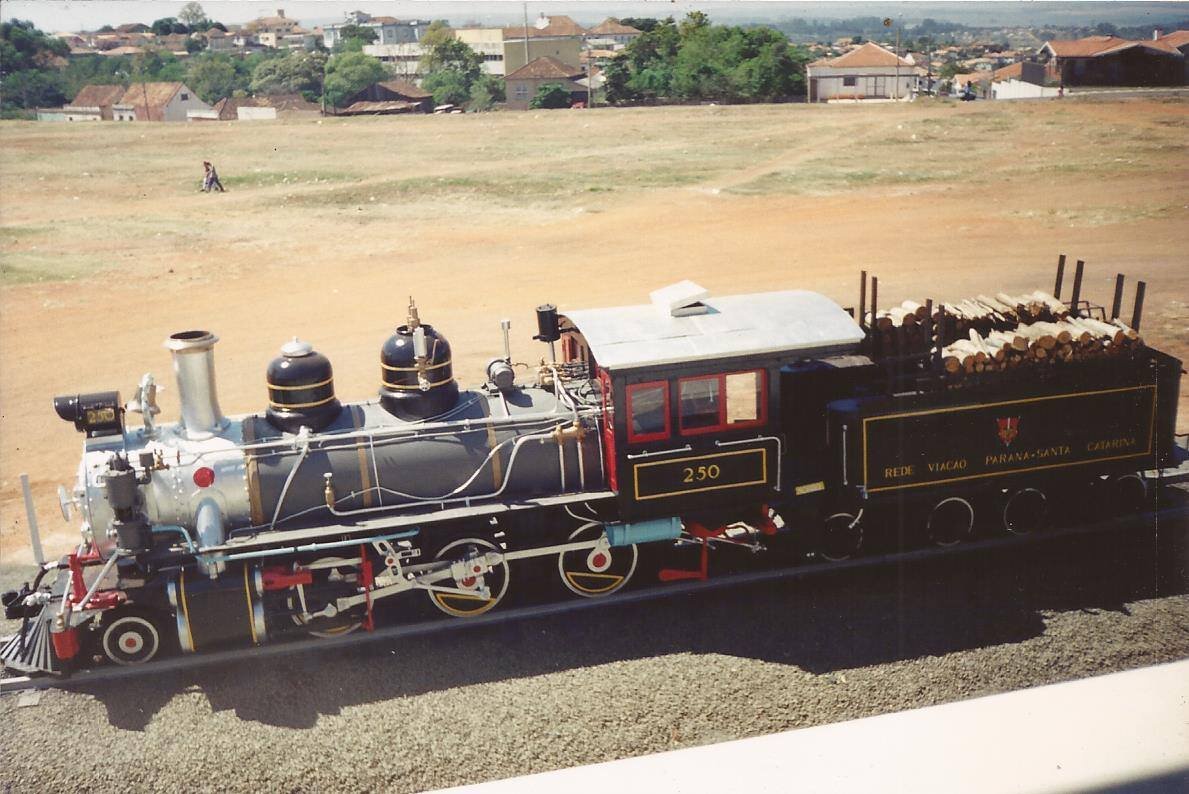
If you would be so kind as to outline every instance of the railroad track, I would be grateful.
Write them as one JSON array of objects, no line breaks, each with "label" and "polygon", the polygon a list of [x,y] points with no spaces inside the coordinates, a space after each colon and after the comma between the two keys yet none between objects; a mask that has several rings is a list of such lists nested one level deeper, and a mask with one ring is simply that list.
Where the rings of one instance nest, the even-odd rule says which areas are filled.
[{"label": "railroad track", "polygon": [[397,625],[331,638],[296,639],[263,646],[165,658],[142,666],[106,666],[76,671],[70,677],[38,676],[17,676],[0,679],[0,695],[36,689],[71,689],[109,681],[184,671],[242,660],[283,656],[456,631],[592,609],[600,609],[660,599],[694,595],[718,589],[780,581],[808,580],[890,565],[911,565],[944,557],[950,559],[974,556],[997,550],[1033,548],[1057,544],[1079,537],[1158,528],[1164,523],[1189,525],[1189,504],[1180,504],[1156,511],[1117,518],[1082,527],[1059,529],[1028,537],[1000,537],[970,542],[955,548],[925,548],[897,553],[882,554],[829,564],[812,564],[723,575],[703,581],[654,585],[597,599],[581,599],[522,606],[466,619],[444,618]]}]

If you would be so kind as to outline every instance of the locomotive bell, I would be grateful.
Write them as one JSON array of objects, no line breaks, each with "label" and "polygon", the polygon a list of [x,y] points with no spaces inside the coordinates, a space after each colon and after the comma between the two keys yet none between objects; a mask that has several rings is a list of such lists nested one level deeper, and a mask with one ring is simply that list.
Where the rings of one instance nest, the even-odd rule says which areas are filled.
[{"label": "locomotive bell", "polygon": [[343,408],[334,393],[332,366],[328,358],[314,350],[311,345],[295,337],[281,347],[280,355],[271,361],[267,369],[267,382],[269,394],[269,407],[265,416],[273,426],[285,432],[296,433],[303,425],[314,431],[323,429],[337,418]]},{"label": "locomotive bell", "polygon": [[431,326],[421,323],[415,304],[410,298],[409,312],[406,324],[398,327],[381,348],[381,386],[379,392],[381,405],[394,416],[410,421],[426,419],[443,413],[456,405],[459,394],[457,383],[453,380],[451,350],[448,341]]}]

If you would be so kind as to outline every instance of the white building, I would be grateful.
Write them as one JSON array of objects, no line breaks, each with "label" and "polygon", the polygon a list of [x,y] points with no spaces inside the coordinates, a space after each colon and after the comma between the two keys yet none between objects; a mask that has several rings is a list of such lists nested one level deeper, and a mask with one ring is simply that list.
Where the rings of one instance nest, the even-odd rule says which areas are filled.
[{"label": "white building", "polygon": [[849,101],[910,99],[917,80],[919,66],[876,44],[868,42],[841,56],[815,61],[807,66],[808,101],[813,102],[851,100]]},{"label": "white building", "polygon": [[323,26],[323,36],[325,47],[332,48],[342,40],[341,29],[349,25],[373,30],[376,34],[375,45],[388,45],[418,42],[422,33],[430,23],[422,20],[410,20],[404,21],[388,16],[380,16],[372,17],[361,12],[352,12],[352,20],[344,23]]},{"label": "white building", "polygon": [[504,64],[504,32],[502,28],[481,28],[460,28],[454,30],[455,38],[466,44],[483,58],[483,71],[488,74],[504,77],[506,72]]}]

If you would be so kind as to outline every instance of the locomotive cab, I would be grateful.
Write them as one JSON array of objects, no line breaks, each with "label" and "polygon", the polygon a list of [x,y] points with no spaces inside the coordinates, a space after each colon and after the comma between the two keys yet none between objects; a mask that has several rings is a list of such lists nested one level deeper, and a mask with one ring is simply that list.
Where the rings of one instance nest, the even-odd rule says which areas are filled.
[{"label": "locomotive cab", "polygon": [[786,458],[792,453],[781,407],[781,368],[792,361],[853,351],[862,334],[849,315],[821,295],[800,291],[714,298],[696,284],[686,282],[653,292],[648,305],[566,313],[561,325],[574,339],[573,348],[585,354],[602,390],[605,464],[624,519],[634,521],[667,516],[681,516],[716,525],[740,519],[758,506],[778,500],[785,489]]}]

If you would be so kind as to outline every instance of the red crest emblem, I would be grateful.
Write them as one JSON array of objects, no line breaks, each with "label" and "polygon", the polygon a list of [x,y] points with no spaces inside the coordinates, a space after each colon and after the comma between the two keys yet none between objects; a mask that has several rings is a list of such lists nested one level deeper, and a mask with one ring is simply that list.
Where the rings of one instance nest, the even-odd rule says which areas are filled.
[{"label": "red crest emblem", "polygon": [[1018,436],[1020,417],[1007,417],[997,419],[998,431],[998,436],[1005,447],[1009,447],[1017,436]]}]

